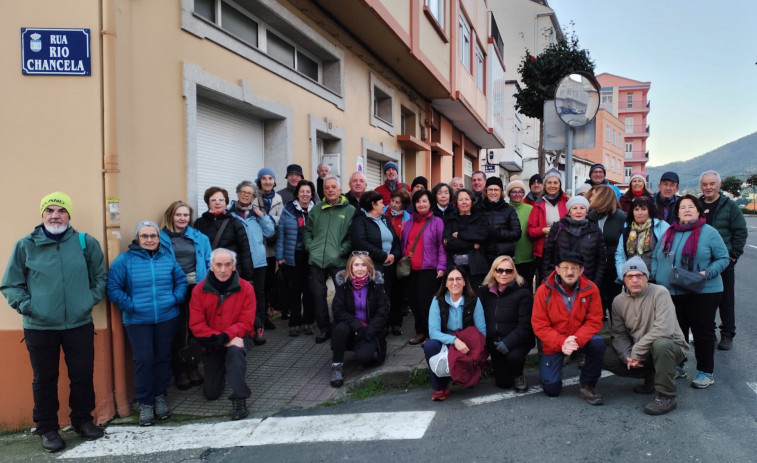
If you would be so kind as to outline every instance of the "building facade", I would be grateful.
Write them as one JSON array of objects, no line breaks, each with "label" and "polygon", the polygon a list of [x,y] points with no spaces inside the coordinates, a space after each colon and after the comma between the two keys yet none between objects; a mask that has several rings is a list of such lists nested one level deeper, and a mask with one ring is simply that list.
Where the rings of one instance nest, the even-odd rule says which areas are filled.
[{"label": "building facade", "polygon": [[[574,154],[593,163],[602,163],[606,168],[606,179],[612,184],[624,183],[624,128],[622,122],[610,112],[604,108],[600,108],[597,113],[595,121],[596,127],[594,148],[588,149],[574,149]],[[578,185],[588,178],[588,175],[578,179]]]}]

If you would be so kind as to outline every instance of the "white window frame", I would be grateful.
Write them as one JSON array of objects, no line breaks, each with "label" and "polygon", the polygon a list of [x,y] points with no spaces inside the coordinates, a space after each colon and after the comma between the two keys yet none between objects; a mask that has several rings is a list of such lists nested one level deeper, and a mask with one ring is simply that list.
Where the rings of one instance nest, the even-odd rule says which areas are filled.
[{"label": "white window frame", "polygon": [[478,88],[483,92],[485,83],[485,58],[484,53],[480,46],[476,43],[475,52],[476,62],[475,73],[475,77]]},{"label": "white window frame", "polygon": [[634,118],[632,117],[625,117],[624,121],[625,127],[625,133],[633,133],[634,131]]},{"label": "white window frame", "polygon": [[629,92],[627,95],[627,108],[633,108],[633,93]]},{"label": "white window frame", "polygon": [[459,58],[468,72],[471,73],[471,29],[469,23],[462,13],[459,16]]},{"label": "white window frame", "polygon": [[[386,131],[394,137],[395,134],[394,116],[395,96],[392,88],[385,84],[377,77],[371,73],[369,81],[370,87],[370,96],[371,100],[370,107],[370,124]],[[388,116],[383,116],[380,114],[387,106],[389,110]],[[376,106],[379,104],[383,105],[383,108]]]},{"label": "white window frame", "polygon": [[445,29],[445,20],[446,0],[425,0],[425,5],[428,9],[432,16],[443,30]]}]

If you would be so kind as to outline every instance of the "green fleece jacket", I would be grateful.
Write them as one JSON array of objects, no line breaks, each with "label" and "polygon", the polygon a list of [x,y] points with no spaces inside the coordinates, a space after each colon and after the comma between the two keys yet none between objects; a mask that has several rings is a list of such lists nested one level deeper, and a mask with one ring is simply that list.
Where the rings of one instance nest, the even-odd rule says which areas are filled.
[{"label": "green fleece jacket", "polygon": [[31,233],[17,242],[12,252],[0,289],[11,307],[23,315],[23,325],[24,329],[49,330],[59,330],[75,328],[92,322],[91,309],[103,298],[106,281],[103,253],[97,240],[90,235],[85,236],[86,250],[82,249],[77,232],[70,226],[58,243],[46,236],[40,223]]},{"label": "green fleece jacket", "polygon": [[738,259],[743,253],[744,247],[746,243],[748,232],[744,216],[736,203],[724,194],[722,190],[719,190],[720,196],[717,201],[711,204],[705,202],[704,196],[699,196],[704,209],[715,209],[711,219],[707,223],[716,229],[720,234],[728,250],[730,258]]},{"label": "green fleece jacket", "polygon": [[309,212],[305,228],[304,244],[309,253],[309,264],[322,268],[338,267],[344,268],[346,264],[346,257],[352,248],[349,233],[350,225],[356,209],[348,201],[345,196],[341,195],[338,202],[332,205],[326,201],[317,203]]},{"label": "green fleece jacket", "polygon": [[658,339],[671,339],[680,346],[684,353],[688,352],[688,344],[685,340],[677,319],[675,308],[670,295],[665,287],[649,283],[646,289],[636,296],[632,296],[624,291],[615,298],[612,305],[612,325],[613,347],[620,358],[625,359],[629,357],[639,360],[649,359],[653,342]]},{"label": "green fleece jacket", "polygon": [[515,208],[521,227],[522,234],[520,238],[515,244],[514,264],[518,264],[531,262],[534,260],[533,251],[533,245],[531,240],[528,236],[526,232],[529,216],[532,210],[532,206],[524,202],[516,203],[510,202],[510,205]]}]

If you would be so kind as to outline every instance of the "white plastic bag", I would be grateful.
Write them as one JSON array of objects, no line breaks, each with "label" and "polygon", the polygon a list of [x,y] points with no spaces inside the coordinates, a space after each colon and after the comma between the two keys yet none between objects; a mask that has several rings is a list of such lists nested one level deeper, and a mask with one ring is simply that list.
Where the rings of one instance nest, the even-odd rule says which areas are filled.
[{"label": "white plastic bag", "polygon": [[450,375],[448,359],[448,348],[446,344],[442,346],[440,352],[436,354],[429,359],[429,366],[431,370],[436,376],[441,377],[449,377]]}]

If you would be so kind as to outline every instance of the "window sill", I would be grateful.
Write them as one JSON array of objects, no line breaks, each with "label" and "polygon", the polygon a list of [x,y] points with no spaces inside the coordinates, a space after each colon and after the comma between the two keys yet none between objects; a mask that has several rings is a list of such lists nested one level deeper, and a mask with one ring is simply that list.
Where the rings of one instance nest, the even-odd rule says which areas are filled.
[{"label": "window sill", "polygon": [[433,15],[428,6],[424,5],[423,9],[424,13],[431,23],[431,24],[436,31],[440,37],[445,43],[449,43],[449,40],[443,27],[439,23]]}]

